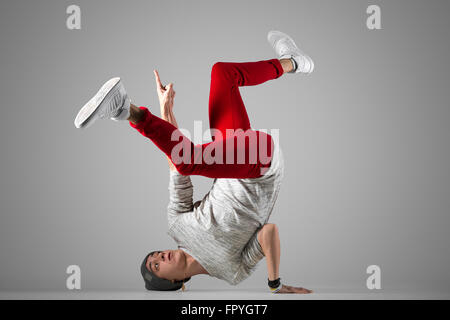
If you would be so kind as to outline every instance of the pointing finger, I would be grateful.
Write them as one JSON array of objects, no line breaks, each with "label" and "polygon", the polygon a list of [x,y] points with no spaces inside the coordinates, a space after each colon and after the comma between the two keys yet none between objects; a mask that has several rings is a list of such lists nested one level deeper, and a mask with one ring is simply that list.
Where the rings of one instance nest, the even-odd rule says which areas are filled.
[{"label": "pointing finger", "polygon": [[160,80],[159,74],[156,69],[155,71],[154,69],[155,78],[157,87],[159,88],[163,88],[163,87]]}]

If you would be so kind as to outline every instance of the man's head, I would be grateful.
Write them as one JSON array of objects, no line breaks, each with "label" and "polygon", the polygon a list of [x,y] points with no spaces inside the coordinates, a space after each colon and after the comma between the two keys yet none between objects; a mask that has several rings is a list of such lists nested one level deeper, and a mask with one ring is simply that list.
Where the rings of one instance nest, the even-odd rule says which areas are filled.
[{"label": "man's head", "polygon": [[186,266],[186,256],[182,250],[178,249],[178,250],[152,251],[144,259],[141,265],[141,273],[145,282],[145,286],[147,290],[153,290],[168,291],[177,290],[181,288],[184,282],[187,282],[191,277],[185,278]]}]

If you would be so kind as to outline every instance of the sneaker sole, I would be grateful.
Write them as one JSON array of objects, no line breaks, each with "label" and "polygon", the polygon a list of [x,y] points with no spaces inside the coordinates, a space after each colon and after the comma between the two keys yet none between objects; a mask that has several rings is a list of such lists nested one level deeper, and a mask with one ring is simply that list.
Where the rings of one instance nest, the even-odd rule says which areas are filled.
[{"label": "sneaker sole", "polygon": [[117,77],[111,79],[107,81],[91,99],[81,108],[76,117],[74,123],[76,128],[86,128],[90,126],[94,122],[100,106],[105,100],[108,96],[117,86],[120,82],[121,78]]}]

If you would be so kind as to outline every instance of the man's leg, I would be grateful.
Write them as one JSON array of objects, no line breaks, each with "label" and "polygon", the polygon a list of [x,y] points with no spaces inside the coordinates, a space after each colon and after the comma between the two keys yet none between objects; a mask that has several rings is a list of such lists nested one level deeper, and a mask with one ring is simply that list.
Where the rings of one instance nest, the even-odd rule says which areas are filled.
[{"label": "man's leg", "polygon": [[293,71],[294,67],[292,60],[293,59],[281,59],[279,60],[282,66],[284,73],[288,73],[292,71]]},{"label": "man's leg", "polygon": [[[218,90],[210,91],[210,102],[209,106],[210,110],[210,127],[214,129],[214,126],[211,126],[211,122],[215,123],[219,123],[220,114],[227,111],[225,104],[221,103],[220,99],[220,95],[216,94],[220,91]],[[238,96],[236,100],[238,103],[238,108],[242,111],[242,115],[244,119],[244,124],[240,126],[230,126],[233,122],[228,122],[229,125],[225,125],[224,128],[232,128],[239,129],[250,128],[250,126],[245,124],[249,123],[248,116],[246,112],[244,104],[240,95],[239,91],[237,91]],[[131,105],[130,112],[130,116],[128,120],[135,124],[140,121],[144,113],[141,109],[132,104]],[[212,88],[220,87],[224,88],[224,83],[220,81],[221,77],[217,75],[217,66],[212,73],[212,78],[211,80]],[[292,71],[293,67],[291,59],[280,59],[279,61],[283,71],[283,74]],[[276,72],[278,73],[279,69],[278,67]],[[229,85],[225,84],[225,88]],[[215,126],[220,128],[220,125]],[[264,81],[268,81],[263,79]],[[221,109],[223,110],[221,113]]]},{"label": "man's leg", "polygon": [[218,62],[213,65],[211,73],[211,77],[209,103],[209,114],[210,128],[220,130],[225,137],[225,129],[238,129],[247,130],[251,128],[249,118],[239,90],[239,86],[252,86],[264,83],[269,80],[273,80],[282,76],[289,67],[290,60],[271,59],[253,62]]},{"label": "man's leg", "polygon": [[280,77],[285,73],[293,70],[293,62],[289,59],[272,59],[253,62],[218,62],[213,65],[211,73],[211,78],[209,104],[209,112],[210,128],[219,130],[225,138],[227,129],[236,130],[242,129],[247,132],[249,136],[256,134],[260,138],[266,139],[268,147],[263,151],[268,152],[264,156],[259,147],[255,149],[254,141],[249,141],[250,145],[245,147],[246,152],[255,152],[259,160],[262,156],[269,157],[268,161],[258,163],[260,175],[254,176],[257,171],[253,166],[244,166],[240,168],[240,174],[245,177],[246,171],[254,177],[258,177],[269,167],[272,156],[273,142],[270,135],[260,132],[252,130],[246,108],[240,94],[239,87],[244,86],[254,86]]},{"label": "man's leg", "polygon": [[184,175],[199,175],[211,178],[256,178],[261,176],[270,160],[264,154],[271,154],[273,141],[270,135],[257,131],[250,130],[245,132],[241,130],[228,137],[204,144],[195,145],[174,126],[168,122],[152,114],[147,108],[131,105],[129,121],[130,125],[143,135],[148,138],[162,151],[167,155],[175,166],[178,172]]},{"label": "man's leg", "polygon": [[130,115],[128,119],[133,125],[134,125],[138,124],[136,123],[142,120],[145,114],[145,111],[139,108],[133,104],[130,104]]},{"label": "man's leg", "polygon": [[[155,145],[169,157],[179,172],[185,175],[200,175],[212,178],[258,178],[270,165],[273,147],[273,141],[271,136],[263,132],[251,130],[250,124],[246,110],[238,89],[239,86],[248,86],[257,85],[270,80],[278,78],[286,72],[292,71],[292,62],[288,59],[272,59],[263,61],[239,63],[227,62],[219,62],[214,65],[211,74],[211,84],[209,105],[210,127],[220,131],[222,136],[219,140],[213,135],[213,142],[200,145],[195,145],[174,126],[160,118],[155,116],[146,108],[132,105],[130,111],[130,125],[155,143]],[[227,137],[227,129],[238,130],[235,134]],[[171,140],[175,133],[177,139]],[[177,151],[173,154],[174,147]]]}]

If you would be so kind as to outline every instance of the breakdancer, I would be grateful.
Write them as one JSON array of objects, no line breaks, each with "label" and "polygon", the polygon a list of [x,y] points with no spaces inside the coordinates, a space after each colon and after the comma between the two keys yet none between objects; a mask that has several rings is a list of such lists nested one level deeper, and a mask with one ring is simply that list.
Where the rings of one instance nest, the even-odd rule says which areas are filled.
[{"label": "breakdancer", "polygon": [[[161,117],[156,116],[145,107],[132,104],[120,78],[114,78],[106,82],[97,93],[77,114],[74,125],[78,128],[87,128],[99,119],[125,120],[138,132],[152,141],[167,157],[170,169],[168,216],[168,234],[177,242],[177,249],[153,251],[147,254],[141,264],[141,272],[147,290],[179,290],[193,275],[204,274],[221,279],[233,285],[240,283],[252,273],[260,260],[266,258],[269,290],[274,293],[312,293],[307,288],[289,286],[281,282],[279,274],[280,256],[280,240],[277,226],[268,222],[279,191],[284,172],[283,154],[278,141],[268,133],[252,129],[239,89],[242,86],[254,86],[280,77],[286,73],[297,74],[310,74],[314,68],[313,60],[301,51],[290,36],[279,31],[270,31],[266,37],[277,54],[277,58],[251,62],[217,62],[212,66],[209,102],[209,118],[212,141],[204,144],[194,144],[178,127],[173,110],[175,93],[172,82],[165,86],[161,82],[158,71],[154,70],[156,84],[160,105]],[[193,188],[190,175],[198,175],[214,179],[211,189],[200,201],[193,202]]]}]

